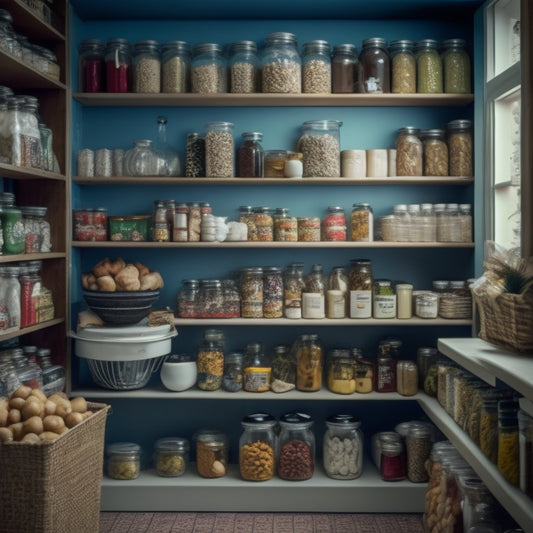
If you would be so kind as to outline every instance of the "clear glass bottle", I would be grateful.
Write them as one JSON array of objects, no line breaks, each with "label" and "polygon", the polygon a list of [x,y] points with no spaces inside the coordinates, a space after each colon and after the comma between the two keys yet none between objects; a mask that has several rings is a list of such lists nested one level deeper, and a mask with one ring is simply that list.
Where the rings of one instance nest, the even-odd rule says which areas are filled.
[{"label": "clear glass bottle", "polygon": [[191,49],[189,44],[183,41],[175,40],[164,42],[161,46],[161,92],[166,93],[187,93],[190,89]]},{"label": "clear glass bottle", "polygon": [[55,170],[54,160],[53,141],[53,133],[51,129],[43,122],[39,122],[38,128],[39,128],[40,137],[43,154],[43,169],[52,172]]},{"label": "clear glass bottle", "polygon": [[240,284],[241,292],[241,318],[263,318],[263,301],[264,297],[263,288],[263,269],[260,267],[249,267],[241,269],[241,280]]},{"label": "clear glass bottle", "polygon": [[140,40],[135,43],[133,51],[133,92],[138,93],[157,93],[161,92],[161,62],[158,42],[154,40]]},{"label": "clear glass bottle", "polygon": [[231,44],[229,52],[230,89],[230,93],[246,94],[258,92],[260,83],[260,64],[257,45],[254,41],[236,41]]},{"label": "clear glass bottle", "polygon": [[449,176],[462,176],[469,177],[473,176],[473,151],[472,128],[472,122],[469,120],[455,120],[447,123],[447,130],[449,158]]},{"label": "clear glass bottle", "polygon": [[419,137],[420,131],[418,128],[407,126],[398,130],[396,141],[397,158],[396,161],[397,166],[396,171],[397,176],[423,176],[423,149],[422,142]]},{"label": "clear glass bottle", "polygon": [[297,390],[307,392],[315,392],[321,389],[322,383],[324,356],[324,348],[317,334],[312,334],[299,336],[292,348],[296,351],[297,375],[297,379],[296,386]]},{"label": "clear glass bottle", "polygon": [[159,160],[157,176],[180,176],[182,172],[180,159],[177,151],[168,144],[167,137],[167,133],[166,129],[168,121],[167,117],[161,115],[157,117],[157,127],[158,131],[157,136],[157,142],[155,146]]},{"label": "clear glass bottle", "polygon": [[243,430],[239,442],[239,464],[240,474],[243,479],[247,481],[265,481],[274,477],[276,462],[276,452],[277,444],[274,428],[276,424],[276,420],[272,415],[265,413],[254,413],[243,418],[241,423]]},{"label": "clear glass bottle", "polygon": [[347,229],[346,218],[344,213],[344,209],[340,206],[328,206],[326,213],[322,220],[322,241],[346,241],[346,227]]},{"label": "clear glass bottle", "polygon": [[118,38],[113,38],[106,41],[105,58],[106,70],[105,74],[106,86],[106,91],[110,93],[125,93],[131,91],[133,81],[131,51],[131,45],[126,39]]},{"label": "clear glass bottle", "polygon": [[130,442],[118,442],[110,444],[106,447],[106,472],[109,477],[119,480],[134,480],[139,476],[141,468],[141,448],[139,444]]},{"label": "clear glass bottle", "polygon": [[309,479],[313,476],[315,460],[315,438],[312,430],[313,420],[308,414],[297,412],[283,414],[279,422],[280,427],[279,440],[279,450],[277,462],[277,475],[282,479],[293,481],[300,481]]},{"label": "clear glass bottle", "polygon": [[420,135],[423,140],[424,167],[423,176],[448,176],[449,172],[449,159],[448,148],[445,137],[445,131],[441,129],[431,129],[420,132]]},{"label": "clear glass bottle", "polygon": [[402,39],[391,41],[389,45],[389,49],[391,68],[391,92],[398,94],[409,94],[416,93],[416,59],[414,53],[414,42],[409,40]]},{"label": "clear glass bottle", "polygon": [[196,451],[196,464],[197,472],[201,477],[208,478],[218,478],[226,475],[228,466],[228,457],[229,453],[228,446],[228,438],[221,430],[205,428],[198,431],[194,434],[195,447]]},{"label": "clear glass bottle", "polygon": [[329,351],[327,355],[327,387],[331,392],[339,394],[353,394],[356,390],[356,360],[352,353],[347,349],[335,349]]},{"label": "clear glass bottle", "polygon": [[298,151],[303,154],[303,177],[340,177],[340,129],[342,122],[330,120],[311,120],[303,123],[302,129],[302,133],[298,141]]},{"label": "clear glass bottle", "polygon": [[81,42],[78,48],[78,90],[81,92],[89,92],[91,93],[104,91],[105,81],[104,57],[105,45],[100,39],[86,39]]},{"label": "clear glass bottle", "polygon": [[373,281],[371,260],[361,259],[363,260],[353,260],[350,262],[349,279],[350,303],[350,318],[371,318],[372,314],[372,287]]},{"label": "clear glass bottle", "polygon": [[261,58],[261,67],[262,93],[302,93],[301,59],[298,51],[296,35],[286,32],[275,32],[268,34],[265,38],[265,42]]},{"label": "clear glass bottle", "polygon": [[221,45],[214,43],[201,43],[194,46],[192,52],[191,79],[191,92],[196,93],[203,94],[224,93],[228,92],[228,85],[227,62],[223,54],[223,49]]},{"label": "clear glass bottle", "polygon": [[331,51],[329,43],[323,40],[314,40],[304,43],[302,49],[302,93],[327,94],[331,93],[331,83],[332,79],[331,72]]},{"label": "clear glass bottle", "polygon": [[323,464],[326,474],[331,478],[341,480],[345,480],[356,479],[361,475],[363,467],[363,451],[364,437],[361,428],[361,421],[357,418],[350,414],[335,414],[328,417],[326,421],[326,428],[323,439]]},{"label": "clear glass bottle", "polygon": [[455,38],[446,40],[441,43],[443,68],[444,88],[444,93],[466,94],[471,92],[471,70],[470,57],[466,48],[466,40]]},{"label": "clear glass bottle", "polygon": [[359,63],[357,49],[354,44],[340,44],[333,47],[332,64],[332,93],[350,93],[359,92],[358,79]]},{"label": "clear glass bottle", "polygon": [[263,134],[258,132],[246,132],[242,134],[242,142],[237,151],[237,157],[238,173],[239,177],[263,177],[264,169],[264,151],[261,145]]},{"label": "clear glass bottle", "polygon": [[219,390],[222,385],[224,369],[224,336],[221,330],[209,329],[204,332],[204,338],[197,352],[197,385],[199,389],[206,391],[212,391]]},{"label": "clear glass bottle", "polygon": [[147,139],[133,140],[133,147],[126,152],[124,161],[125,171],[128,176],[157,176],[158,174],[159,163],[158,155],[152,146],[152,141]]},{"label": "clear glass bottle", "polygon": [[164,477],[178,477],[184,474],[187,468],[189,460],[189,451],[190,445],[187,439],[179,437],[165,437],[157,440],[154,445],[154,463],[157,474]]},{"label": "clear glass bottle", "polygon": [[233,133],[234,124],[227,122],[211,122],[206,124],[205,147],[205,164],[207,177],[215,177],[226,178],[235,176],[234,161],[234,144]]},{"label": "clear glass bottle", "polygon": [[438,41],[431,39],[424,39],[416,43],[415,47],[415,51],[417,62],[417,93],[443,93],[443,73],[442,60],[438,50]]},{"label": "clear glass bottle", "polygon": [[270,389],[271,373],[271,365],[265,352],[262,343],[256,342],[247,344],[244,356],[243,369],[243,389],[248,392],[265,392]]},{"label": "clear glass bottle", "polygon": [[332,319],[345,318],[347,315],[348,291],[348,279],[344,267],[334,267],[330,273],[328,279],[326,295],[326,317]]},{"label": "clear glass bottle", "polygon": [[361,66],[361,92],[368,93],[390,93],[390,60],[386,40],[378,37],[363,39],[362,45],[362,49],[359,56],[359,62]]},{"label": "clear glass bottle", "polygon": [[310,319],[318,319],[325,318],[325,293],[326,289],[325,284],[322,265],[318,264],[313,264],[310,272],[305,281],[305,286],[302,293],[302,318]]},{"label": "clear glass bottle", "polygon": [[239,352],[231,352],[225,357],[224,366],[224,371],[222,385],[222,389],[229,392],[237,392],[243,390],[243,353]]},{"label": "clear glass bottle", "polygon": [[279,267],[263,267],[263,318],[279,318],[283,317],[283,280],[282,269]]}]

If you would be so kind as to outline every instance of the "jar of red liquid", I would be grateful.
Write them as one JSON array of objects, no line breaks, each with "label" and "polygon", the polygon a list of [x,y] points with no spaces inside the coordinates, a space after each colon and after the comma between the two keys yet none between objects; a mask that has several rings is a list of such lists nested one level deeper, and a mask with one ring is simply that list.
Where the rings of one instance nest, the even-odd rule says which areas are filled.
[{"label": "jar of red liquid", "polygon": [[94,241],[107,241],[107,209],[102,207],[97,207],[93,212],[94,236]]},{"label": "jar of red liquid", "polygon": [[131,44],[126,39],[114,38],[107,41],[105,53],[106,77],[106,91],[110,93],[125,93],[131,90],[132,83]]},{"label": "jar of red liquid", "polygon": [[396,392],[396,361],[388,356],[378,355],[376,369],[375,378],[376,382],[374,387],[377,392]]},{"label": "jar of red liquid", "polygon": [[73,217],[74,240],[81,241],[91,241],[95,240],[94,212],[92,209],[80,209],[78,210],[74,210]]},{"label": "jar of red liquid", "polygon": [[79,46],[78,69],[78,89],[82,92],[102,92],[104,89],[104,53],[105,47],[103,42],[97,39],[88,39],[81,42]]},{"label": "jar of red liquid", "polygon": [[322,241],[346,241],[346,220],[343,208],[338,206],[329,206],[325,215],[322,221]]},{"label": "jar of red liquid", "polygon": [[399,481],[406,478],[406,460],[405,449],[402,441],[400,440],[395,441],[391,440],[381,442],[381,453],[380,468],[381,476],[384,481]]}]

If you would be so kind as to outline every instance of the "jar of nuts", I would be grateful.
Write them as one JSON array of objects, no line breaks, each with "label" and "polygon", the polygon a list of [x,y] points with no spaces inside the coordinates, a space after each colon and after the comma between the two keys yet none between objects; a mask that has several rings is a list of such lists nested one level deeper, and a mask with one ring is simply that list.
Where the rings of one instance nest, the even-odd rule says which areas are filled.
[{"label": "jar of nuts", "polygon": [[205,147],[205,168],[207,177],[227,178],[235,176],[234,165],[234,141],[232,132],[234,125],[228,122],[212,122],[206,124]]},{"label": "jar of nuts", "polygon": [[304,93],[325,94],[331,93],[331,50],[328,42],[323,40],[312,40],[304,44],[302,48],[302,90]]},{"label": "jar of nuts", "polygon": [[303,177],[340,177],[340,129],[342,122],[331,120],[311,120],[303,123],[302,129],[302,133],[298,141],[298,152],[303,153]]},{"label": "jar of nuts", "polygon": [[286,32],[274,32],[266,36],[261,60],[262,88],[262,93],[301,93],[302,88],[301,77],[301,59],[298,52],[296,35]]},{"label": "jar of nuts", "polygon": [[315,440],[314,435],[311,429],[313,421],[309,414],[294,412],[284,414],[280,419],[279,451],[277,472],[279,477],[286,480],[295,481],[305,480],[311,478],[314,472],[315,450]]},{"label": "jar of nuts", "polygon": [[231,44],[230,49],[229,72],[230,70],[230,92],[243,94],[248,93],[254,93],[259,91],[259,84],[260,74],[259,59],[257,53],[257,44],[252,41],[236,41]]},{"label": "jar of nuts", "polygon": [[275,455],[276,445],[276,439],[274,428],[276,424],[276,420],[272,415],[265,413],[257,413],[246,416],[242,421],[242,426],[243,430],[239,442],[239,463],[241,478],[247,481],[264,481],[272,478],[274,475],[276,459]]},{"label": "jar of nuts", "polygon": [[226,93],[228,88],[226,67],[227,63],[223,53],[223,49],[221,45],[214,43],[201,43],[193,46],[191,70],[191,92],[202,94]]},{"label": "jar of nuts", "polygon": [[161,90],[165,93],[185,93],[189,91],[190,87],[190,79],[191,57],[190,45],[183,41],[174,40],[176,41],[168,41],[162,44],[161,51],[162,56],[161,60],[162,78],[162,85]]}]

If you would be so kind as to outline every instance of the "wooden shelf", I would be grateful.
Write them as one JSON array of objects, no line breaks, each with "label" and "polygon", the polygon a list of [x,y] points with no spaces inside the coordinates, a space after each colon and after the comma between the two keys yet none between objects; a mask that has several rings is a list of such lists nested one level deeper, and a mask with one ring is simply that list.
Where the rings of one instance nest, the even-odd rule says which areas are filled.
[{"label": "wooden shelf", "polygon": [[195,94],[191,93],[173,94],[166,93],[150,94],[124,93],[74,93],[73,98],[85,106],[109,107],[151,106],[164,107],[287,107],[305,107],[310,106],[335,107],[339,106],[348,107],[382,106],[386,107],[397,106],[453,106],[462,107],[471,104],[474,100],[474,94],[459,95],[455,94],[326,94],[322,95],[310,94],[274,94],[268,93],[240,94],[221,93],[217,94]]},{"label": "wooden shelf", "polygon": [[4,255],[0,256],[0,263],[4,264],[5,263],[40,260],[59,259],[66,258],[66,253],[60,252],[49,252],[47,253],[34,253],[22,254]]},{"label": "wooden shelf", "polygon": [[7,333],[0,335],[0,342],[1,342],[24,335],[35,332],[40,331],[59,324],[65,323],[65,318],[57,318],[48,321],[39,323],[28,327]]},{"label": "wooden shelf", "polygon": [[17,179],[21,180],[28,179],[44,179],[62,181],[66,181],[65,175],[55,173],[33,168],[15,166],[8,164],[0,163],[0,175],[5,178]]}]

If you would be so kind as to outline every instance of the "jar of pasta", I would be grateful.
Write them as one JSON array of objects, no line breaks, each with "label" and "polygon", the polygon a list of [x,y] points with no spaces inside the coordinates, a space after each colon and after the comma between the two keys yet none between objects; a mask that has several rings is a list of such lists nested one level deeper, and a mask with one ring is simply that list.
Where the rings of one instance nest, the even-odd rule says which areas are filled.
[{"label": "jar of pasta", "polygon": [[301,391],[308,392],[320,391],[322,385],[323,365],[324,355],[323,350],[323,346],[316,334],[304,335],[299,336],[295,344],[296,352],[297,374],[296,388]]},{"label": "jar of pasta", "polygon": [[397,168],[396,172],[397,176],[423,176],[423,148],[422,143],[419,137],[420,129],[409,126],[399,129],[396,140],[397,160]]},{"label": "jar of pasta", "polygon": [[441,129],[431,129],[420,132],[420,135],[423,140],[424,167],[423,176],[448,176],[449,170],[448,162],[449,162],[448,148],[445,137],[445,131]]},{"label": "jar of pasta", "polygon": [[389,50],[391,66],[391,93],[406,94],[416,93],[416,59],[414,53],[414,42],[409,40],[400,40],[390,41]]},{"label": "jar of pasta", "polygon": [[454,120],[447,124],[449,159],[449,172],[450,176],[462,176],[469,177],[473,175],[473,153],[472,130],[472,122],[469,120]]},{"label": "jar of pasta", "polygon": [[438,50],[438,41],[431,39],[424,39],[416,43],[415,47],[415,51],[417,62],[417,93],[443,93],[443,77],[442,60]]},{"label": "jar of pasta", "polygon": [[271,415],[267,413],[254,413],[243,418],[241,423],[243,430],[239,442],[239,468],[242,479],[248,481],[265,481],[272,478],[275,472],[277,442],[274,429],[276,424],[276,419]]},{"label": "jar of pasta", "polygon": [[212,391],[220,389],[222,384],[224,368],[224,352],[223,335],[220,330],[206,330],[203,341],[198,349],[197,358],[197,385],[199,389],[206,391]]},{"label": "jar of pasta", "polygon": [[297,219],[298,229],[298,241],[305,242],[319,242],[321,238],[321,221],[319,217],[300,217]]},{"label": "jar of pasta", "polygon": [[361,242],[370,242],[374,240],[373,229],[373,210],[369,203],[355,203],[353,206],[350,218],[350,236],[352,241]]}]

